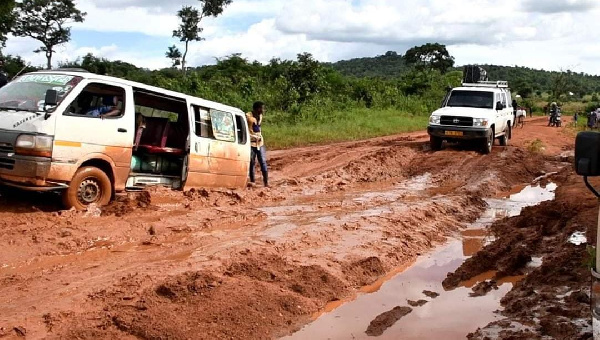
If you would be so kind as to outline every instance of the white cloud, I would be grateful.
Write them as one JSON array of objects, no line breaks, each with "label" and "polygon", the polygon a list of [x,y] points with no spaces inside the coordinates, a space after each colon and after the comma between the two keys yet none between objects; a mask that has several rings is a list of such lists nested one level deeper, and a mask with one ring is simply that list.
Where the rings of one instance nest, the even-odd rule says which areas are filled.
[{"label": "white cloud", "polygon": [[597,0],[523,0],[523,8],[527,11],[531,12],[546,13],[577,12],[584,12],[598,7],[598,3]]},{"label": "white cloud", "polygon": [[[171,36],[173,31],[178,25],[177,17],[173,14],[153,11],[153,7],[109,7],[108,4],[96,5],[102,1],[85,0],[81,0],[78,7],[87,14],[85,21],[81,24],[75,25],[76,29],[84,29],[103,32],[133,32],[142,33],[153,36]],[[125,2],[132,3],[136,1],[130,1]]]},{"label": "white cloud", "polygon": [[[90,53],[98,57],[103,57],[112,60],[122,60],[139,66],[153,69],[165,67],[169,66],[169,61],[161,55],[155,56],[148,56],[142,51],[131,51],[125,50],[114,44],[96,47],[90,46],[79,46],[74,42],[70,42],[56,47],[53,57],[53,67],[57,67],[61,62],[74,61],[78,58]],[[34,53],[33,51],[39,47],[39,43],[34,40],[26,38],[11,38],[11,44],[7,46],[6,53],[20,56],[33,66],[45,67],[46,63],[46,58],[44,53]]]},{"label": "white cloud", "polygon": [[[578,71],[600,74],[600,66],[595,63],[600,53],[597,34],[592,30],[600,13],[596,0],[452,0],[312,0],[234,0],[221,17],[204,21],[206,42],[192,43],[188,59],[189,65],[213,64],[214,58],[240,52],[248,59],[265,62],[274,57],[294,59],[297,53],[310,52],[319,60],[328,61],[381,54],[391,49],[402,53],[411,46],[432,42],[446,43],[459,64],[472,63],[489,63],[558,69],[574,65]],[[196,0],[185,0],[176,3],[159,0],[80,0],[79,7],[88,13],[85,23],[74,26],[74,30],[83,29],[104,32],[135,32],[177,43],[176,39],[168,40],[178,23],[175,13],[182,5],[200,5]],[[119,59],[150,68],[168,66],[169,62],[162,53],[150,55],[121,44],[100,46],[91,41],[75,41],[60,48],[56,60],[62,60],[89,52],[112,59]],[[41,65],[44,61],[43,56],[30,53],[38,45],[30,39],[10,39],[7,52],[21,55]]]},{"label": "white cloud", "polygon": [[[186,0],[178,2],[159,0],[80,0],[78,6],[82,11],[87,12],[86,20],[81,24],[76,25],[76,29],[84,29],[102,32],[126,32],[141,33],[153,36],[171,37],[173,31],[179,24],[176,13],[184,4],[199,7],[200,2],[192,0]],[[227,7],[223,14],[217,18],[204,18],[202,22],[204,29],[204,35],[209,35],[222,28],[217,23],[224,20],[242,20],[246,17],[253,16],[273,16],[282,8],[283,2],[276,0],[264,0],[260,1],[244,0],[237,0]]]},{"label": "white cloud", "polygon": [[296,54],[310,51],[318,60],[328,60],[330,56],[330,52],[336,48],[335,43],[314,41],[308,40],[304,34],[285,34],[276,29],[274,19],[267,19],[251,26],[246,32],[234,34],[229,34],[216,37],[207,40],[200,43],[195,43],[190,46],[189,61],[192,64],[200,64],[213,63],[215,58],[220,58],[235,53],[241,53],[246,58],[263,62],[267,62],[274,57],[279,57],[283,59],[295,59]]}]

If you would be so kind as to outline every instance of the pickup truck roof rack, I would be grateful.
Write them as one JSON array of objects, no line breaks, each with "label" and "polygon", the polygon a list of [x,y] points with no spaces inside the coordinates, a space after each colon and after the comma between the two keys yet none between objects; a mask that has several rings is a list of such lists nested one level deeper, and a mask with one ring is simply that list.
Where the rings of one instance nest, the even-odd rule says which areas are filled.
[{"label": "pickup truck roof rack", "polygon": [[508,82],[506,81],[479,81],[481,82],[473,83],[463,83],[462,85],[465,87],[485,87],[504,88],[508,88]]}]

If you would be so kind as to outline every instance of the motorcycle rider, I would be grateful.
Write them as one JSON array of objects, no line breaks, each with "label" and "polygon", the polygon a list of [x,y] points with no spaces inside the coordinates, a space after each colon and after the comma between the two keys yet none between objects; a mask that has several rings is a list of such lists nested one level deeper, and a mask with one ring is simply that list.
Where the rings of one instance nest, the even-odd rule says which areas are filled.
[{"label": "motorcycle rider", "polygon": [[559,109],[556,102],[552,102],[551,104],[550,111],[550,115],[549,122],[548,126],[551,126],[555,124],[556,122],[555,123],[556,118],[559,113]]}]

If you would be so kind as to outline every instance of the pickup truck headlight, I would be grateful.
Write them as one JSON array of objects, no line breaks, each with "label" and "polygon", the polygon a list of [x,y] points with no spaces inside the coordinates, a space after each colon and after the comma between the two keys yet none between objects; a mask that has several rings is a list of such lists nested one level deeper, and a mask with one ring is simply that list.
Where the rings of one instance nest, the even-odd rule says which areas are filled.
[{"label": "pickup truck headlight", "polygon": [[15,146],[15,150],[16,154],[21,155],[43,157],[52,157],[53,137],[49,136],[35,135],[22,134],[17,138]]},{"label": "pickup truck headlight", "polygon": [[433,115],[431,115],[429,120],[430,124],[432,124],[439,125],[441,120],[441,116]]},{"label": "pickup truck headlight", "polygon": [[488,126],[489,120],[484,118],[477,118],[473,119],[473,126],[476,127],[486,127]]}]

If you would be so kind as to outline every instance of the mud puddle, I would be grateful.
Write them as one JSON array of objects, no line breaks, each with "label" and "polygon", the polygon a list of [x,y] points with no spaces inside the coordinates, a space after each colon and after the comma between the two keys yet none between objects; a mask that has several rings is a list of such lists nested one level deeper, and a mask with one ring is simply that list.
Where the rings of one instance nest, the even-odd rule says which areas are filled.
[{"label": "mud puddle", "polygon": [[287,233],[302,227],[309,227],[316,224],[325,224],[336,225],[353,222],[366,218],[379,216],[403,209],[410,205],[415,206],[415,200],[409,198],[423,198],[430,185],[431,174],[425,174],[397,183],[388,183],[388,185],[365,185],[355,190],[332,194],[318,199],[303,197],[289,201],[284,205],[258,208],[258,210],[267,215],[267,228],[259,234],[270,237],[282,237]]},{"label": "mud puddle", "polygon": [[508,277],[490,284],[487,292],[478,297],[474,288],[480,287],[482,282],[490,280],[495,276],[495,272],[484,273],[467,282],[463,282],[457,289],[445,291],[441,284],[448,273],[454,271],[467,259],[493,240],[487,229],[494,221],[501,218],[519,215],[523,208],[554,199],[554,192],[557,186],[551,183],[545,186],[527,186],[503,199],[487,199],[489,207],[479,220],[461,233],[460,238],[453,240],[429,254],[421,257],[408,269],[400,268],[395,276],[387,277],[373,289],[361,289],[359,294],[351,301],[337,301],[326,307],[326,314],[316,315],[317,319],[296,333],[283,339],[325,338],[330,339],[366,339],[373,338],[365,332],[377,317],[398,307],[411,307],[412,311],[388,327],[378,338],[383,339],[464,339],[468,333],[502,318],[495,312],[500,309],[500,300],[523,277]]}]

